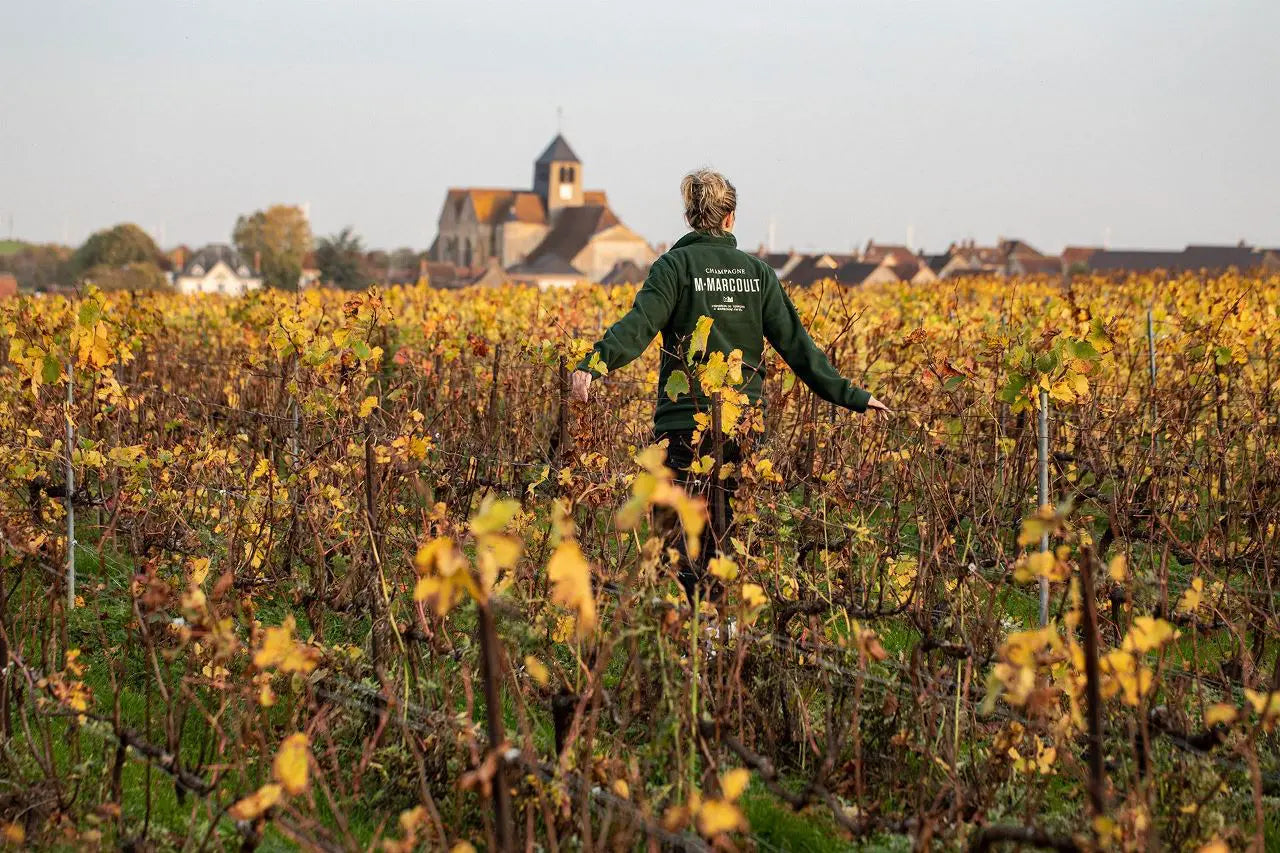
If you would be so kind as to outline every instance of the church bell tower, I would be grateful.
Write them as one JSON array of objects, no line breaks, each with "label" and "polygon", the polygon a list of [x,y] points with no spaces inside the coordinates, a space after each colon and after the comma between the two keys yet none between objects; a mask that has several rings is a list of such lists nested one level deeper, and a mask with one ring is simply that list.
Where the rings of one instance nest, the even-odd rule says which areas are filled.
[{"label": "church bell tower", "polygon": [[558,134],[535,162],[533,189],[543,200],[549,215],[553,217],[561,208],[583,206],[582,164],[562,135]]}]

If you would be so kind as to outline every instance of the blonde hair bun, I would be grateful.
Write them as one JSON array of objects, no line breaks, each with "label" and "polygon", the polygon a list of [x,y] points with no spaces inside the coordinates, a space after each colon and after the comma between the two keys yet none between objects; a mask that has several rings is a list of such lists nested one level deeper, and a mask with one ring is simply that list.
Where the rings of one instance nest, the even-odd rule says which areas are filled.
[{"label": "blonde hair bun", "polygon": [[736,211],[737,200],[735,187],[721,173],[708,169],[700,169],[686,175],[681,182],[681,191],[684,204],[686,221],[692,229],[718,235],[722,233],[722,224],[728,215]]}]

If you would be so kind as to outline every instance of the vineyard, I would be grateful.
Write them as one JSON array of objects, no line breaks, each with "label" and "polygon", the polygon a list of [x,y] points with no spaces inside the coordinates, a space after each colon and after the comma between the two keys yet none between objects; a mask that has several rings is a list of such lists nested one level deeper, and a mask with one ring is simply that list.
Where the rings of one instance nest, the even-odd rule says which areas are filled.
[{"label": "vineyard", "polygon": [[[892,417],[850,414],[818,399],[770,352],[764,406],[747,406],[731,353],[693,358],[686,378],[715,401],[703,424],[715,450],[691,466],[707,488],[681,489],[650,429],[658,387],[656,350],[593,383],[589,403],[570,400],[567,377],[601,333],[630,307],[636,288],[256,292],[236,300],[88,291],[77,300],[23,296],[0,303],[0,844],[46,848],[412,850],[1280,850],[1280,277],[981,279],[850,289],[827,283],[792,294],[813,337],[842,372],[896,410]],[[733,519],[709,568],[723,594],[690,607],[655,524],[659,512],[682,518],[691,548],[715,507],[718,480],[736,478]],[[744,451],[733,464],[715,456],[729,438]]]}]

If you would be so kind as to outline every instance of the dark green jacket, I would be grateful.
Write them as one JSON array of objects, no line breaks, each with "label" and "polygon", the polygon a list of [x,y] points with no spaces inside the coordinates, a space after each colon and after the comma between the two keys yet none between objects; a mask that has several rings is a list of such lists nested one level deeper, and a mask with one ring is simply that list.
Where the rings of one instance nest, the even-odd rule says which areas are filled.
[{"label": "dark green jacket", "polygon": [[[808,334],[794,306],[771,268],[759,259],[737,249],[735,236],[691,232],[655,261],[629,313],[610,327],[577,369],[602,375],[591,367],[596,353],[609,371],[618,370],[638,357],[660,331],[662,351],[654,432],[695,429],[694,412],[710,410],[685,356],[699,317],[712,317],[707,353],[742,350],[744,389],[753,404],[759,399],[765,375],[762,357],[766,338],[796,374],[824,400],[862,413],[871,395],[842,378]],[[673,402],[665,392],[668,378],[675,369],[688,373],[693,394],[681,394]]]}]

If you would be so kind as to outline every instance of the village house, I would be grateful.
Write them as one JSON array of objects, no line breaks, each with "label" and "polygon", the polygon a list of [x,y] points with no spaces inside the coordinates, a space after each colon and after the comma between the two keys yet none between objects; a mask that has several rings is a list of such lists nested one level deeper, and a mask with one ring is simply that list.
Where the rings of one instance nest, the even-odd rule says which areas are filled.
[{"label": "village house", "polygon": [[546,286],[568,285],[581,280],[601,281],[623,263],[647,270],[657,255],[643,238],[625,226],[610,207],[604,190],[584,190],[582,162],[559,134],[535,161],[532,189],[449,188],[438,221],[438,234],[429,251],[432,261],[452,264],[487,284],[500,284],[503,277],[493,271],[500,268],[510,280]]},{"label": "village house", "polygon": [[866,246],[859,254],[859,262],[889,267],[898,280],[918,284],[923,284],[938,280],[937,276],[924,257],[905,245],[879,244],[869,240]]},{"label": "village house", "polygon": [[233,247],[225,244],[210,244],[188,256],[184,265],[174,276],[174,288],[182,293],[216,293],[228,295],[239,295],[262,286],[263,280],[259,273],[247,263]]},{"label": "village house", "polygon": [[[1258,270],[1280,270],[1280,251],[1257,248],[1241,241],[1235,245],[1190,245],[1181,251],[1091,249],[1082,262],[1095,272],[1146,272],[1160,270],[1168,272],[1222,272],[1233,268],[1243,272]],[[1063,255],[1079,256],[1085,253],[1080,247],[1069,247]]]},{"label": "village house", "polygon": [[807,287],[821,280],[830,279],[848,286],[903,282],[921,284],[935,281],[937,277],[924,258],[905,246],[876,243],[870,240],[864,249],[851,253],[822,253],[807,255],[794,252],[776,253],[766,251],[762,245],[756,255],[773,269],[781,281],[794,285]]}]

